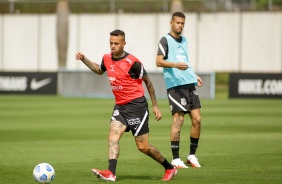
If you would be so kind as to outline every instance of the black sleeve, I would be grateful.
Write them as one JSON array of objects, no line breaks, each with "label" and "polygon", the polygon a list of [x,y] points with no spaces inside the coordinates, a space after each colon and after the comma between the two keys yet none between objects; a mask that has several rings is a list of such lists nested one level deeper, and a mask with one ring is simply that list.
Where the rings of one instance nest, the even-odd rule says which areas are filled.
[{"label": "black sleeve", "polygon": [[163,55],[165,59],[167,57],[168,53],[168,46],[167,39],[164,37],[163,36],[159,42],[157,55]]},{"label": "black sleeve", "polygon": [[100,69],[105,72],[106,70],[106,68],[104,64],[104,61],[103,58],[100,66]]},{"label": "black sleeve", "polygon": [[140,78],[138,77],[142,78],[142,77],[147,75],[147,73],[143,66],[140,62],[135,62],[131,67],[129,71],[130,72],[128,72],[131,77],[131,78],[136,79]]}]

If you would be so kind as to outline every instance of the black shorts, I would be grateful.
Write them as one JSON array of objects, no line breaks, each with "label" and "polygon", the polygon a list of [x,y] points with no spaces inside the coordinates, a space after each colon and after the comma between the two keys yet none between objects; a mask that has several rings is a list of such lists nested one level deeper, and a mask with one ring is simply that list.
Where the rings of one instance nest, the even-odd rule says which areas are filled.
[{"label": "black shorts", "polygon": [[115,105],[114,108],[111,120],[115,120],[120,122],[126,126],[127,126],[127,128],[126,132],[127,132],[131,131],[134,136],[137,136],[145,134],[149,132],[149,114],[148,105],[147,101],[145,97],[141,97],[136,99],[135,99],[128,103],[123,105]]},{"label": "black shorts", "polygon": [[189,113],[194,109],[201,108],[201,105],[200,100],[195,88],[194,84],[188,84],[190,85],[185,85],[172,88],[168,89],[167,92],[169,103],[172,115],[177,112],[180,112]]}]

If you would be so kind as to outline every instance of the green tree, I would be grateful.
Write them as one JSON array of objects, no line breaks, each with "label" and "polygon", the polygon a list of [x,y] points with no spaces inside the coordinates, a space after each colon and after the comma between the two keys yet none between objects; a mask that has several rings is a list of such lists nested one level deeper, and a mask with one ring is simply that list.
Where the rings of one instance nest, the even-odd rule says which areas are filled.
[{"label": "green tree", "polygon": [[[256,5],[258,9],[268,9],[268,6],[269,0],[258,0]],[[272,0],[272,6],[274,7],[276,6],[282,8],[282,0]]]}]

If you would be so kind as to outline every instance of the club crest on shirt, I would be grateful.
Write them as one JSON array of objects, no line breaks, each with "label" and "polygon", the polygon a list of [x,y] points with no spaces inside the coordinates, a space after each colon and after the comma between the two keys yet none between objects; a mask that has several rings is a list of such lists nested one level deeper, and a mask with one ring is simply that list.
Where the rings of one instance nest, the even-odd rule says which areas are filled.
[{"label": "club crest on shirt", "polygon": [[187,102],[185,98],[181,98],[180,101],[181,101],[181,105],[185,106],[187,103]]}]

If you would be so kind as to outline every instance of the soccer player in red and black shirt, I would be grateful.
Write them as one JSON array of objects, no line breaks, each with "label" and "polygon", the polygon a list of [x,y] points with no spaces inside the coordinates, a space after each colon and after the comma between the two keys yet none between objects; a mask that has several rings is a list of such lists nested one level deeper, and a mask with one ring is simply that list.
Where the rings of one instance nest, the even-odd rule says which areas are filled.
[{"label": "soccer player in red and black shirt", "polygon": [[108,150],[109,164],[107,170],[92,169],[92,172],[97,175],[97,177],[107,181],[116,181],[116,171],[117,161],[119,154],[119,141],[125,131],[126,132],[131,131],[135,139],[135,141],[139,151],[149,156],[161,164],[165,169],[165,173],[162,180],[171,180],[177,172],[176,168],[164,158],[158,149],[149,144],[148,138],[149,132],[149,113],[147,100],[144,96],[144,90],[142,84],[143,81],[146,86],[152,102],[153,110],[156,120],[160,120],[162,116],[158,106],[153,85],[142,64],[136,57],[124,51],[124,46],[126,45],[124,32],[120,30],[115,30],[110,33],[110,45],[111,53],[104,55],[102,61],[101,65],[91,61],[85,57],[83,53],[79,52],[76,53],[76,59],[81,61],[90,69],[97,74],[102,75],[106,70],[116,103],[112,115],[110,123],[110,131],[108,137],[109,148]]}]

